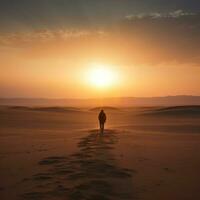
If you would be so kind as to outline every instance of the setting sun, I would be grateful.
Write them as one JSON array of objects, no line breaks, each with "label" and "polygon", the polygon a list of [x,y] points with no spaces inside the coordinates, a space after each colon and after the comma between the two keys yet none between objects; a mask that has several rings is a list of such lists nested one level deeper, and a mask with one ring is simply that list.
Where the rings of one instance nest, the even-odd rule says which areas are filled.
[{"label": "setting sun", "polygon": [[97,64],[93,64],[91,69],[89,71],[89,80],[91,85],[101,88],[103,88],[111,86],[113,84],[114,84],[115,77],[115,73],[111,69],[109,66]]}]

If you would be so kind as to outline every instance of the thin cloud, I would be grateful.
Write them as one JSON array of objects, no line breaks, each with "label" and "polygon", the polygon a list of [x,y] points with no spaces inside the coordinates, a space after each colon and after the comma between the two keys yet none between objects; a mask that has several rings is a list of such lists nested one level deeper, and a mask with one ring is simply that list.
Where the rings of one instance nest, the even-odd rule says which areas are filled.
[{"label": "thin cloud", "polygon": [[[147,59],[151,62],[155,63],[164,62],[175,61],[179,63],[194,63],[198,65],[200,64],[199,54],[200,50],[200,13],[195,13],[185,12],[181,10],[178,10],[167,14],[155,13],[146,15],[146,14],[127,16],[125,18],[121,23],[118,28],[121,32],[122,29],[126,36],[128,36],[132,42],[132,46],[131,51],[136,55],[140,55],[140,52],[144,54],[139,58],[136,56],[142,63],[142,59],[146,60]],[[137,50],[134,49],[134,44],[137,44]]]},{"label": "thin cloud", "polygon": [[26,31],[14,33],[6,34],[0,34],[0,45],[3,46],[13,46],[17,45],[21,46],[26,44],[35,43],[44,43],[54,41],[64,41],[72,39],[79,39],[85,37],[91,36],[102,37],[106,34],[103,30],[93,30],[95,31],[87,30],[71,29],[67,30],[61,29],[56,30],[44,29],[45,30],[31,31]]},{"label": "thin cloud", "polygon": [[172,63],[200,65],[200,59],[199,55],[200,49],[200,14],[187,12],[181,10],[177,10],[167,14],[159,13],[147,15],[142,14],[138,17],[128,17],[111,25],[100,29],[48,29],[42,29],[38,31],[24,31],[16,33],[4,34],[0,34],[0,46],[6,47],[23,48],[31,55],[38,57],[45,57],[52,58],[57,56],[64,57],[67,55],[69,60],[89,60],[92,58],[104,59],[119,62],[126,65],[133,64],[155,65],[165,63]]},{"label": "thin cloud", "polygon": [[194,12],[187,12],[180,9],[178,10],[176,10],[172,12],[166,13],[155,12],[147,14],[146,13],[142,13],[134,15],[135,14],[130,14],[125,16],[125,19],[132,20],[136,19],[149,18],[147,17],[155,19],[158,18],[177,18],[185,16],[193,16],[198,14]]}]

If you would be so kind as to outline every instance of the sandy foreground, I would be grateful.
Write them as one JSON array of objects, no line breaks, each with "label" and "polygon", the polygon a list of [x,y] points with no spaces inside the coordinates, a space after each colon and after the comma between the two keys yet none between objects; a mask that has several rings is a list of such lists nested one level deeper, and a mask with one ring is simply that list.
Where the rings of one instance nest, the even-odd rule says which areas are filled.
[{"label": "sandy foreground", "polygon": [[171,199],[182,200],[200,199],[199,185],[200,173],[200,115],[192,111],[184,110],[154,112],[157,108],[142,108],[106,109],[108,119],[104,135],[99,135],[97,119],[98,109],[55,108],[0,107],[0,200],[31,199],[40,199],[99,200],[116,199],[167,200]]}]

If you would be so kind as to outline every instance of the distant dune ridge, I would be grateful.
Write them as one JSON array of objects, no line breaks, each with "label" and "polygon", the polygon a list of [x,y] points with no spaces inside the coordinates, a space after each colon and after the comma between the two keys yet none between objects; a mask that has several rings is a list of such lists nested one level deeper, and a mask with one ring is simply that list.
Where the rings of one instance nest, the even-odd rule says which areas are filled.
[{"label": "distant dune ridge", "polygon": [[7,105],[28,106],[73,106],[77,107],[81,106],[90,107],[95,107],[103,105],[114,107],[115,106],[120,106],[124,107],[129,106],[167,106],[188,105],[200,105],[200,96],[189,96],[184,95],[180,96],[176,96],[156,97],[130,97],[114,98],[94,99],[96,98],[86,99],[59,99],[37,98],[0,98],[0,105]]},{"label": "distant dune ridge", "polygon": [[118,114],[126,112],[130,114],[131,113],[135,115],[150,116],[159,116],[168,117],[172,116],[195,117],[200,117],[200,105],[190,106],[184,105],[186,106],[170,106],[166,107],[162,106],[155,106],[127,107],[126,108],[120,107],[112,107],[108,106],[100,107],[89,108],[63,107],[59,106],[45,107],[40,107],[34,106],[36,107],[26,106],[0,106],[1,109],[7,109],[13,111],[41,112],[62,113],[68,114],[77,113],[87,113],[89,112],[94,113],[98,112],[102,109],[109,113],[118,113]]},{"label": "distant dune ridge", "polygon": [[200,106],[172,106],[170,107],[156,108],[148,110],[142,114],[154,115],[158,115],[173,116],[171,115],[175,116],[179,115],[180,116],[200,116]]},{"label": "distant dune ridge", "polygon": [[91,108],[90,111],[99,111],[103,109],[103,110],[110,111],[120,111],[120,109],[116,107],[106,106],[102,107],[99,107]]},{"label": "distant dune ridge", "polygon": [[36,107],[20,106],[8,106],[9,109],[27,111],[39,111],[44,112],[42,111],[47,112],[81,112],[82,110],[78,108],[72,107],[58,107],[60,106],[52,107],[54,106],[50,107]]}]

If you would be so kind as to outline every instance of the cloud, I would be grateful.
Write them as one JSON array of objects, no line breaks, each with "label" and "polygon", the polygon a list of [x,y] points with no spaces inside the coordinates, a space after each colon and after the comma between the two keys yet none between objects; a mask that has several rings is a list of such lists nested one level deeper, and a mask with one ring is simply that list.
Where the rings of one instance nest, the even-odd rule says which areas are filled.
[{"label": "cloud", "polygon": [[143,55],[139,58],[136,56],[142,63],[142,59],[146,60],[147,59],[151,62],[159,63],[160,62],[167,62],[171,61],[181,63],[192,63],[200,65],[200,59],[199,55],[200,49],[200,13],[186,12],[181,10],[177,10],[166,14],[160,13],[143,14],[137,15],[132,15],[126,16],[124,20],[121,23],[118,28],[121,32],[123,30],[124,34],[127,37],[132,38],[130,44],[133,48],[134,45],[138,47],[136,51],[134,48],[128,49],[139,55],[138,51],[143,52]]},{"label": "cloud", "polygon": [[177,18],[185,16],[193,16],[198,14],[194,12],[187,12],[180,9],[178,10],[176,10],[172,12],[166,13],[155,12],[147,14],[145,13],[141,13],[136,15],[132,14],[127,15],[126,14],[125,19],[132,20],[136,19],[149,18],[155,19],[158,18]]},{"label": "cloud", "polygon": [[177,10],[173,12],[170,12],[168,16],[165,17],[172,17],[176,18],[184,16],[192,16],[197,14],[193,12],[186,12],[182,10]]},{"label": "cloud", "polygon": [[73,29],[54,29],[56,30],[48,29],[43,29],[45,30],[29,31],[25,31],[13,33],[5,34],[0,34],[0,45],[3,46],[16,46],[21,47],[34,43],[38,43],[38,44],[51,42],[54,41],[66,41],[72,39],[80,39],[86,37],[93,36],[93,35],[97,37],[102,37],[106,34],[103,30],[99,30]]},{"label": "cloud", "polygon": [[[196,0],[142,0],[138,1],[134,0],[0,0],[0,32],[18,31],[24,29],[29,30],[33,30],[43,28],[47,29],[52,28],[57,28],[70,27],[76,28],[95,27],[104,25],[108,25],[118,20],[122,17],[126,16],[131,17],[127,15],[128,13],[141,15],[138,13],[152,13],[156,16],[161,13],[166,13],[172,10],[176,10],[176,13],[171,13],[170,15],[174,16],[186,14],[194,12],[200,9],[200,1]],[[180,7],[181,11],[176,9]]]},{"label": "cloud", "polygon": [[66,57],[73,62],[76,60],[91,60],[98,59],[118,62],[123,65],[141,65],[163,65],[163,63],[168,64],[196,65],[200,66],[200,58],[199,54],[200,50],[200,13],[186,12],[181,10],[177,10],[166,14],[162,13],[132,15],[103,28],[87,28],[83,29],[77,28],[63,28],[45,29],[30,31],[24,31],[6,34],[0,34],[0,47],[6,47],[19,48],[24,49],[26,54],[29,52],[29,55],[42,58]]}]

